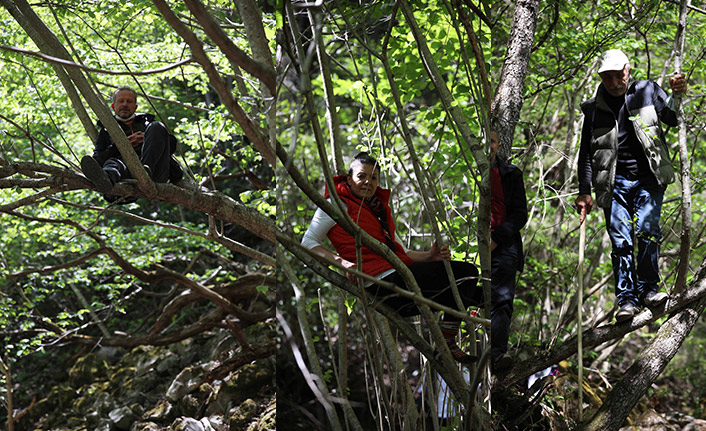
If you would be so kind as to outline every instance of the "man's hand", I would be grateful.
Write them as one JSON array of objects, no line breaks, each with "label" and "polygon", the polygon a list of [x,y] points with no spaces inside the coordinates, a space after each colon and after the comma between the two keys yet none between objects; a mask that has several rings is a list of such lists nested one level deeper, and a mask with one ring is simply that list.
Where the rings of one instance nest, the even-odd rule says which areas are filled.
[{"label": "man's hand", "polygon": [[[355,262],[351,262],[345,259],[339,257],[338,260],[341,265],[345,268],[356,269],[356,264]],[[354,274],[350,272],[346,271],[344,271],[345,275],[350,282],[354,284],[357,284],[358,277]]]},{"label": "man's hand", "polygon": [[593,204],[592,199],[590,195],[580,195],[576,198],[575,203],[577,212],[580,214],[580,223],[583,222],[587,214],[590,214]]},{"label": "man's hand", "polygon": [[128,139],[130,143],[133,147],[138,147],[143,144],[144,138],[144,132],[138,131],[128,136]]},{"label": "man's hand", "polygon": [[680,73],[678,74],[674,74],[670,79],[670,87],[672,92],[681,93],[685,93],[687,87],[685,75]]},{"label": "man's hand", "polygon": [[448,245],[446,245],[439,247],[438,243],[434,241],[434,243],[429,251],[429,261],[435,261],[450,260],[451,256],[451,253]]},{"label": "man's hand", "polygon": [[498,244],[492,239],[491,240],[491,252],[495,250],[497,248]]}]

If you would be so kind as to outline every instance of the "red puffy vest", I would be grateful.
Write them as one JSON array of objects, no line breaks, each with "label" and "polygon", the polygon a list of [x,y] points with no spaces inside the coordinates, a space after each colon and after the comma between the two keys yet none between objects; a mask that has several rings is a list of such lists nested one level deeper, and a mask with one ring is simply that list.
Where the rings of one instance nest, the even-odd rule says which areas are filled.
[{"label": "red puffy vest", "polygon": [[[368,204],[353,195],[346,182],[347,176],[343,175],[334,177],[334,182],[337,193],[341,199],[347,206],[347,211],[352,220],[358,224],[362,229],[379,241],[385,244],[385,236],[380,222]],[[327,235],[340,257],[352,262],[356,262],[355,238],[337,224],[327,233]],[[375,194],[382,204],[384,208],[388,227],[395,246],[395,253],[406,265],[410,265],[414,262],[407,255],[403,248],[395,239],[395,226],[392,218],[389,204],[390,190],[377,187]],[[392,264],[362,244],[361,251],[363,272],[373,276],[392,268]],[[329,197],[328,189],[324,197]]]}]

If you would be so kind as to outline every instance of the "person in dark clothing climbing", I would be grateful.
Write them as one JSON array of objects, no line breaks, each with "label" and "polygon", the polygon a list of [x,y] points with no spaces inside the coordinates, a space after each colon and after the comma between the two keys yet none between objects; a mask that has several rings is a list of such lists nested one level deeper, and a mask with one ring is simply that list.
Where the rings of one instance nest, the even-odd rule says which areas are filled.
[{"label": "person in dark clothing climbing", "polygon": [[[615,317],[618,322],[630,319],[639,311],[641,305],[656,306],[665,301],[669,295],[658,291],[659,276],[658,267],[661,233],[659,222],[664,193],[668,184],[674,181],[674,172],[661,124],[676,126],[677,120],[672,101],[665,91],[652,81],[636,81],[631,78],[629,60],[623,52],[613,48],[602,55],[598,72],[601,82],[594,97],[581,104],[584,120],[579,151],[578,170],[579,194],[575,202],[581,223],[594,205],[590,190],[594,187],[598,206],[604,209],[606,224],[612,245],[611,257],[615,281],[616,296],[619,309]],[[683,74],[678,74],[669,79],[672,92],[684,92],[687,86]],[[634,254],[635,242],[637,246],[637,260]]]},{"label": "person in dark clothing climbing", "polygon": [[[447,245],[439,247],[435,242],[428,251],[407,251],[395,238],[395,227],[389,203],[390,190],[378,187],[380,171],[377,161],[366,153],[360,153],[352,161],[348,175],[334,177],[336,192],[344,204],[348,214],[362,229],[387,246],[407,265],[414,276],[424,296],[438,303],[455,309],[456,305],[449,284],[443,260],[450,260],[450,251]],[[302,240],[302,245],[316,253],[347,268],[356,268],[356,242],[354,237],[348,233],[320,208],[316,212]],[[482,290],[478,285],[478,270],[472,263],[458,261],[450,261],[462,301],[466,307],[482,304]],[[401,286],[405,285],[402,278],[387,260],[363,245],[361,251],[363,272],[378,279]],[[419,311],[414,301],[369,282],[365,286],[368,293],[395,310],[402,316],[418,315]],[[440,325],[445,340],[455,360],[465,364],[476,361],[477,357],[466,354],[456,343],[455,339],[462,320],[445,314]],[[327,236],[337,252],[331,251],[322,245]],[[345,273],[351,282],[356,282],[356,276],[350,273]]]},{"label": "person in dark clothing climbing", "polygon": [[[111,107],[115,113],[115,118],[127,137],[153,181],[162,183],[169,182],[175,183],[183,177],[183,173],[179,165],[171,156],[176,148],[176,138],[168,132],[164,124],[155,120],[154,114],[136,113],[137,106],[137,94],[131,87],[120,87],[113,94]],[[133,178],[120,153],[105,127],[99,121],[97,125],[99,129],[94,151],[92,156],[85,155],[81,161],[81,169],[84,174],[110,202],[115,199],[109,194],[115,184],[121,180]]]},{"label": "person in dark clothing climbing", "polygon": [[512,366],[512,360],[507,350],[513,307],[517,272],[522,271],[524,262],[523,246],[520,231],[527,221],[528,215],[523,175],[520,169],[497,156],[500,145],[496,131],[490,133],[491,145],[490,161],[491,165],[491,331],[491,369],[496,373],[504,371]]}]

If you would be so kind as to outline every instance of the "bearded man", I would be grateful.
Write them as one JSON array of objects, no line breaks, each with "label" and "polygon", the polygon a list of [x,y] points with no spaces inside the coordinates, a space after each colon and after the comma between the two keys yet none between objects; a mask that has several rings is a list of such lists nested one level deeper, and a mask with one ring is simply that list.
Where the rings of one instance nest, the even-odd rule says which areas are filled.
[{"label": "bearded man", "polygon": [[[137,95],[134,89],[127,87],[120,87],[113,94],[111,107],[115,114],[115,118],[124,132],[143,165],[153,181],[161,183],[170,182],[175,183],[184,176],[179,164],[171,157],[176,148],[176,138],[168,132],[163,123],[156,121],[153,114],[137,113]],[[117,199],[109,194],[115,184],[124,179],[133,178],[118,149],[104,126],[99,120],[97,124],[99,131],[92,156],[84,156],[81,161],[81,169],[84,174],[109,201]]]}]

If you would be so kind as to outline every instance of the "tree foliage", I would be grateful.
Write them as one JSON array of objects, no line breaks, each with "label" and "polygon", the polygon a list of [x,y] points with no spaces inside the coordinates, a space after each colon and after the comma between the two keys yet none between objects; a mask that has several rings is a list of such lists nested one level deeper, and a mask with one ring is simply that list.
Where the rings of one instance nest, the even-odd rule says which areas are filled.
[{"label": "tree foliage", "polygon": [[[39,358],[82,347],[155,345],[172,343],[212,328],[231,328],[246,346],[239,329],[273,317],[274,172],[266,158],[270,130],[274,130],[272,88],[275,16],[251,2],[155,2],[137,0],[30,4],[24,1],[2,1],[0,46],[0,94],[6,102],[0,112],[0,318],[3,360],[24,367],[23,357]],[[98,118],[104,123],[113,92],[121,85],[132,86],[138,93],[138,111],[154,113],[180,141],[176,158],[187,174],[179,184],[154,184],[123,154],[136,179],[118,184],[112,191],[120,197],[140,197],[135,203],[108,204],[77,168],[81,156],[92,153]],[[26,403],[32,395],[28,390],[20,399],[16,406]],[[10,394],[2,387],[0,398],[9,402]],[[222,45],[214,29],[229,42]],[[113,134],[116,144],[125,137]],[[264,354],[273,355],[273,345]]]},{"label": "tree foliage", "polygon": [[[427,355],[428,347],[381,309],[403,336],[395,341],[402,353],[410,342],[415,351],[400,365],[365,303],[358,298],[361,293],[295,247],[320,201],[327,176],[342,172],[341,165],[359,150],[370,150],[381,160],[385,187],[391,188],[400,237],[413,249],[428,246],[437,226],[454,248],[454,257],[483,265],[482,194],[485,169],[483,139],[492,119],[503,132],[503,149],[524,172],[531,218],[523,234],[527,264],[518,284],[510,346],[517,366],[495,386],[498,392],[526,379],[529,375],[569,358],[568,372],[576,373],[576,284],[578,221],[572,204],[577,192],[576,163],[582,118],[578,103],[591,97],[597,88],[596,59],[603,50],[620,47],[631,58],[634,79],[653,79],[668,90],[679,3],[646,1],[636,3],[540,2],[535,10],[531,1],[491,4],[467,2],[407,2],[397,1],[350,6],[337,1],[322,7],[296,2],[282,6],[283,27],[279,39],[283,55],[279,68],[284,83],[279,95],[280,159],[284,165],[277,182],[281,195],[278,217],[283,245],[290,253],[281,254],[280,266],[293,265],[295,277],[282,305],[290,317],[293,345],[305,346],[306,334],[313,333],[315,349],[306,350],[310,361],[323,364],[320,378],[327,383],[309,396],[343,414],[320,420],[354,423],[340,388],[348,388],[353,399],[354,372],[361,366],[355,350],[364,347],[369,390],[362,396],[374,406],[354,411],[359,420],[376,422],[379,430],[391,425],[408,426],[409,408],[404,385],[372,370],[397,370],[414,389],[425,387],[441,366]],[[662,287],[674,297],[667,309],[644,311],[628,328],[613,324],[614,298],[608,240],[602,215],[598,210],[589,217],[584,304],[584,347],[590,349],[583,363],[590,369],[624,370],[608,359],[623,336],[651,339],[654,325],[691,309],[700,296],[698,269],[703,260],[704,244],[693,235],[687,283],[692,295],[677,296],[674,287],[682,227],[680,181],[668,188],[662,218]],[[703,68],[703,9],[689,9],[682,70],[689,78],[689,92],[684,98],[693,190],[692,232],[703,231],[703,186],[700,181]],[[515,63],[507,63],[518,36],[528,53],[524,80],[509,86],[507,77]],[[588,381],[607,394],[605,372],[587,371]],[[679,165],[676,129],[665,130],[675,166]],[[567,426],[576,426],[577,405],[556,413]],[[512,29],[536,23],[536,31],[522,37]],[[665,332],[671,343],[688,335],[688,330]],[[423,318],[418,333],[428,336],[434,321]],[[462,422],[492,427],[492,421],[468,417]],[[509,420],[527,420],[531,406],[520,403],[528,413]],[[502,109],[517,116],[507,124]],[[398,413],[397,422],[379,411]],[[627,355],[633,358],[645,344],[639,345]],[[432,208],[422,197],[428,187]],[[325,396],[330,391],[340,405]],[[302,385],[293,392],[308,393]],[[670,344],[673,355],[680,343]],[[303,301],[305,312],[295,312]],[[444,81],[435,80],[436,69]],[[598,406],[584,416],[591,418]],[[415,33],[415,21],[423,38]],[[660,361],[665,367],[671,355]]]}]

